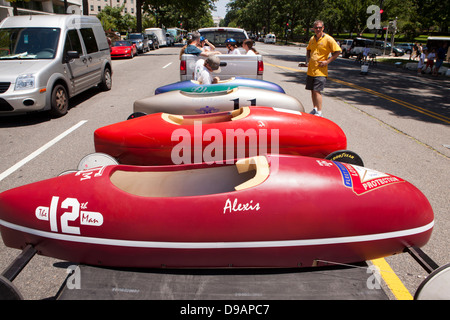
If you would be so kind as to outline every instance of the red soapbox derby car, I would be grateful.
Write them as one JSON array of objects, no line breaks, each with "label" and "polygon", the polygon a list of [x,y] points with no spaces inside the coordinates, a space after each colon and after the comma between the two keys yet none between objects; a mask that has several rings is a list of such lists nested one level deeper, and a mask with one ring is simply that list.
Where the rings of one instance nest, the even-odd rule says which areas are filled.
[{"label": "red soapbox derby car", "polygon": [[[94,133],[95,152],[109,155],[122,164],[145,165],[157,165],[208,162],[219,162],[269,153],[299,155],[324,158],[337,151],[345,149],[347,145],[347,139],[341,128],[333,122],[327,119],[296,111],[267,107],[244,107],[233,111],[204,115],[173,115],[165,113],[160,113],[143,116],[103,127],[98,129]],[[349,150],[343,154],[361,159],[355,154],[351,155]],[[80,170],[85,168],[81,166]]]},{"label": "red soapbox derby car", "polygon": [[18,249],[32,244],[40,254],[77,263],[117,267],[184,268],[218,267],[306,267],[322,265],[319,261],[329,261],[337,263],[353,263],[400,253],[408,246],[420,247],[426,244],[432,232],[434,221],[433,211],[426,197],[413,185],[397,177],[350,164],[309,157],[278,155],[267,155],[238,160],[235,164],[192,164],[151,167],[112,165],[68,174],[9,190],[0,194],[0,230],[6,246]]}]

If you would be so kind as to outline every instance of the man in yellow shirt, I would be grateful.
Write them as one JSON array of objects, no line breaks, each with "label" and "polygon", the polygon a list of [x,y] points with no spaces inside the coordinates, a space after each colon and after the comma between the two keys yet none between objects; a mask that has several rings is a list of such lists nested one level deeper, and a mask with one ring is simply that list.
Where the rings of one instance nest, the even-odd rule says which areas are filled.
[{"label": "man in yellow shirt", "polygon": [[314,107],[311,113],[322,117],[322,97],[321,92],[324,88],[328,74],[328,65],[338,57],[341,52],[341,49],[334,39],[329,35],[324,33],[324,25],[323,21],[318,20],[314,22],[314,29],[315,35],[311,38],[307,47],[307,63],[308,69],[307,74],[306,89],[311,90],[313,106]]}]

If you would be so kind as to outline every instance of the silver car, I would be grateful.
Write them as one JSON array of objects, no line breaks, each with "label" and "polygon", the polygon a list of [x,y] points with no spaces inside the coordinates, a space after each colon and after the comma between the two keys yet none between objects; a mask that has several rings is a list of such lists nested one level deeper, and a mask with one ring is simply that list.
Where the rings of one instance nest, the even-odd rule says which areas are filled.
[{"label": "silver car", "polygon": [[413,43],[400,43],[395,46],[397,47],[404,50],[405,53],[408,54],[412,53],[412,52],[414,45]]},{"label": "silver car", "polygon": [[112,83],[112,73],[110,51],[106,37],[99,20],[94,17],[74,15],[28,15],[7,17],[0,24],[0,115],[48,110],[55,116],[61,116],[67,113],[70,98],[94,86],[99,86],[105,90],[110,90]]},{"label": "silver car", "polygon": [[150,51],[150,46],[149,39],[147,35],[148,34],[138,33],[132,33],[128,34],[126,39],[131,42],[135,44],[137,49],[138,53],[144,53]]}]

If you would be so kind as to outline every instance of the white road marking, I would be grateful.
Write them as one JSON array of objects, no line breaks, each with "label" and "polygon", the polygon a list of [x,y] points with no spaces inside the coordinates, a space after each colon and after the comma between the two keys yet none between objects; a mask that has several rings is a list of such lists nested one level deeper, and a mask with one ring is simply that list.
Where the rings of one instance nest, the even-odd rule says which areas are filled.
[{"label": "white road marking", "polygon": [[0,181],[1,181],[11,174],[30,161],[45,151],[65,137],[69,134],[77,129],[87,122],[87,120],[83,120],[78,123],[61,134],[38,149],[25,158],[14,165],[2,173],[0,175]]}]

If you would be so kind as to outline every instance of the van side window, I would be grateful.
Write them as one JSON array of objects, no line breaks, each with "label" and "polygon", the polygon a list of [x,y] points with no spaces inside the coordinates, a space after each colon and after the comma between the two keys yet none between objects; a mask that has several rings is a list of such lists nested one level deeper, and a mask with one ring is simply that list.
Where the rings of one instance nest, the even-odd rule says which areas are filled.
[{"label": "van side window", "polygon": [[66,56],[68,51],[77,51],[80,55],[83,53],[82,50],[81,42],[79,38],[77,30],[73,29],[68,31],[64,47],[64,56]]},{"label": "van side window", "polygon": [[87,54],[98,52],[98,48],[96,39],[92,28],[81,28],[80,31],[87,50]]}]

